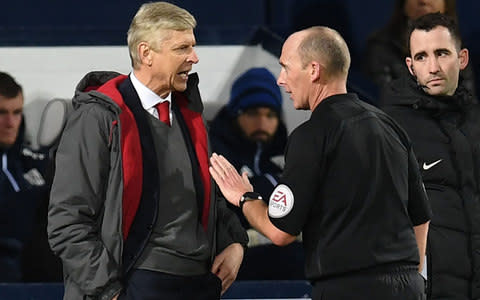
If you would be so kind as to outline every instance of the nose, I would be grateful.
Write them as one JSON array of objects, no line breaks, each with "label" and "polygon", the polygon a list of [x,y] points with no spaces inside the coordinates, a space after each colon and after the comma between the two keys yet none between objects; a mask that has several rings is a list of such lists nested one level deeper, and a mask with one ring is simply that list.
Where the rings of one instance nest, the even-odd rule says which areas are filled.
[{"label": "nose", "polygon": [[284,76],[284,72],[283,68],[282,68],[277,79],[277,85],[283,87],[285,84]]},{"label": "nose", "polygon": [[270,128],[272,123],[271,119],[267,116],[263,116],[261,119],[259,126],[260,129],[266,132],[269,132],[269,128]]},{"label": "nose", "polygon": [[15,125],[17,121],[18,117],[16,115],[10,114],[8,114],[4,116],[5,118],[5,123],[7,128],[13,128]]},{"label": "nose", "polygon": [[194,63],[192,64],[197,64],[199,61],[199,59],[196,53],[195,49],[193,49],[187,60],[189,62]]},{"label": "nose", "polygon": [[431,58],[429,61],[429,65],[428,65],[430,74],[431,73],[434,74],[438,72],[439,72],[440,68],[437,58]]}]

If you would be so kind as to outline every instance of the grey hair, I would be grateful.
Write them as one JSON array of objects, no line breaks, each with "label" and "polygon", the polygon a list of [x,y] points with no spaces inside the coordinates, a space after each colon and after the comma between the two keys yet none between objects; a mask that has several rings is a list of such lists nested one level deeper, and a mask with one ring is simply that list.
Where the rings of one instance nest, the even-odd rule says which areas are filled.
[{"label": "grey hair", "polygon": [[167,30],[176,30],[180,31],[194,29],[197,23],[194,17],[186,10],[170,3],[166,2],[150,2],[142,5],[137,12],[130,25],[127,35],[127,41],[131,60],[133,68],[139,67],[141,60],[138,51],[138,45],[142,42],[147,42],[154,50],[160,48],[162,41],[169,38]]}]

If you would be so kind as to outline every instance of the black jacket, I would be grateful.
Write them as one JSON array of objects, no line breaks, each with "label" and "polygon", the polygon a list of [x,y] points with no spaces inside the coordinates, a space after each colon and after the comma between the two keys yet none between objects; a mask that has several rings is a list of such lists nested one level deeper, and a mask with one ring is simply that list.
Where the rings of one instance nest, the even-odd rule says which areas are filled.
[{"label": "black jacket", "polygon": [[428,95],[420,88],[412,77],[405,77],[390,84],[382,97],[382,108],[401,124],[410,136],[419,164],[426,189],[431,203],[433,214],[428,237],[427,252],[428,296],[432,299],[480,299],[480,196],[479,192],[480,170],[480,108],[461,84],[454,95],[434,97]]},{"label": "black jacket", "polygon": [[[246,139],[236,124],[235,119],[223,107],[211,122],[209,134],[213,151],[226,157],[239,172],[247,171],[249,174],[249,179],[253,186],[256,192],[260,193],[268,205],[269,197],[274,188],[283,169],[284,159],[284,151],[287,140],[287,132],[283,121],[280,119],[278,128],[274,136],[272,141],[266,144],[255,143]],[[245,228],[250,227],[243,216],[239,211],[236,210]]]}]

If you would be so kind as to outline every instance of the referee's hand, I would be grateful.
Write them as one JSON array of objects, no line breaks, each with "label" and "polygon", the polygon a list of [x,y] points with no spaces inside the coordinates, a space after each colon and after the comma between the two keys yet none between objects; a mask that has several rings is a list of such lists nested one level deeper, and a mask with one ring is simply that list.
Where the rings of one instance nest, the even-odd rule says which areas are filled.
[{"label": "referee's hand", "polygon": [[239,206],[239,202],[241,198],[244,193],[253,191],[253,188],[249,181],[246,171],[241,177],[234,167],[230,164],[226,158],[221,155],[217,155],[216,153],[213,153],[210,159],[210,163],[211,165],[209,169],[210,173],[215,181],[219,187],[222,193],[229,202],[235,206]]}]

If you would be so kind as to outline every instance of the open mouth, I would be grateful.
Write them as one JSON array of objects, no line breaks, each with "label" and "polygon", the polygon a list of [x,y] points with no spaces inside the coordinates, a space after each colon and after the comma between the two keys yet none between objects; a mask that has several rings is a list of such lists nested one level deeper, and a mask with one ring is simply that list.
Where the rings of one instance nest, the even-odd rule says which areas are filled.
[{"label": "open mouth", "polygon": [[185,71],[177,73],[182,79],[186,80],[188,79],[188,75],[190,71],[188,70],[186,71]]}]

